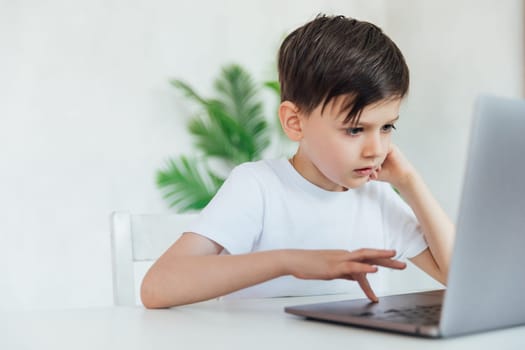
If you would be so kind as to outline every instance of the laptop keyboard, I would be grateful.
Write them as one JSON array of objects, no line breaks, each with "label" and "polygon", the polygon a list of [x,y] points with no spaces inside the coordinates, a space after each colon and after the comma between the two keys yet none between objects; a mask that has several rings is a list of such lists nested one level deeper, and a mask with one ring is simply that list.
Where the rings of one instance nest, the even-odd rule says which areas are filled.
[{"label": "laptop keyboard", "polygon": [[376,312],[363,312],[354,316],[364,317],[368,317],[387,321],[428,325],[440,323],[439,322],[441,311],[441,305],[416,306],[408,308],[390,309],[380,313]]}]

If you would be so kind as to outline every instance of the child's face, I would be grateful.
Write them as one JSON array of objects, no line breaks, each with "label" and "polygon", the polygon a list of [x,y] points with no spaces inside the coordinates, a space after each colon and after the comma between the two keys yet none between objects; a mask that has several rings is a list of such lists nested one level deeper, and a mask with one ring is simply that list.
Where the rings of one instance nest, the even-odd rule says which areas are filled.
[{"label": "child's face", "polygon": [[401,99],[384,100],[364,108],[358,124],[343,123],[348,111],[341,111],[343,99],[337,98],[329,102],[321,115],[321,106],[317,106],[308,116],[300,115],[300,119],[302,130],[302,137],[300,141],[298,153],[294,162],[298,171],[311,182],[322,188],[332,191],[340,191],[346,188],[356,188],[362,186],[368,181],[373,170],[380,166],[384,161],[389,150],[393,125],[398,118]]}]

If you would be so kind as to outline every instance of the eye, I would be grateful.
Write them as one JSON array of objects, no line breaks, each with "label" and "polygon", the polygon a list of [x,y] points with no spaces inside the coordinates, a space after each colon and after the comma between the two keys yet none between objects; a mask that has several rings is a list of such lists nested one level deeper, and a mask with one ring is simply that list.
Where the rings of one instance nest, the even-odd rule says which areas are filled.
[{"label": "eye", "polygon": [[396,130],[396,128],[394,124],[388,124],[384,125],[381,129],[382,132],[389,133],[393,131],[394,130]]},{"label": "eye", "polygon": [[357,135],[363,131],[363,128],[361,127],[354,127],[352,128],[347,128],[345,131],[347,135],[355,136]]}]

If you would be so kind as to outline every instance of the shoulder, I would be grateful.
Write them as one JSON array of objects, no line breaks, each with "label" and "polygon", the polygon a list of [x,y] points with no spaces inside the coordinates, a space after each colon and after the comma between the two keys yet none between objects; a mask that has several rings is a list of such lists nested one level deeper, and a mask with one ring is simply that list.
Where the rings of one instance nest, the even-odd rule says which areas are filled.
[{"label": "shoulder", "polygon": [[224,197],[240,199],[244,198],[243,202],[249,199],[253,202],[257,198],[262,198],[268,194],[280,190],[281,182],[272,165],[273,161],[262,160],[258,161],[242,163],[234,168],[230,173],[218,192],[215,197],[219,198]]},{"label": "shoulder", "polygon": [[260,174],[271,173],[275,172],[275,168],[281,166],[282,160],[278,159],[271,160],[261,160],[249,162],[246,162],[236,166],[232,171],[233,172],[241,173],[245,174],[247,173],[256,174]]},{"label": "shoulder", "polygon": [[262,160],[243,163],[235,167],[230,174],[229,177],[237,181],[244,181],[258,184],[262,186],[271,182],[277,180],[281,177],[284,159],[276,159],[274,160]]}]

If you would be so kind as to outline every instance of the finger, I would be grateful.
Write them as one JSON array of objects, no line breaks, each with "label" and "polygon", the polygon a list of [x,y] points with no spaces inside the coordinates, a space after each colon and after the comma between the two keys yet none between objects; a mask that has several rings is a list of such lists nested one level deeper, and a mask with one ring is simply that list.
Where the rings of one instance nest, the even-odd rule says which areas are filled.
[{"label": "finger", "polygon": [[377,267],[370,264],[351,261],[348,261],[344,266],[344,271],[342,271],[342,275],[360,274],[369,273],[373,273],[377,272],[378,268]]},{"label": "finger", "polygon": [[373,177],[374,179],[378,179],[379,178],[379,174],[381,170],[381,166],[377,167],[379,168],[374,169],[373,173]]},{"label": "finger", "polygon": [[375,249],[364,248],[355,251],[351,251],[350,250],[348,260],[360,261],[372,259],[391,258],[395,256],[396,252],[395,250]]},{"label": "finger", "polygon": [[355,278],[356,280],[359,284],[361,288],[364,292],[368,299],[375,303],[379,301],[377,297],[371,287],[366,277],[366,274],[361,274],[363,275],[360,275]]},{"label": "finger", "polygon": [[377,259],[368,259],[363,261],[363,262],[368,264],[386,267],[401,270],[406,268],[406,263],[398,260],[388,259],[379,258]]}]

